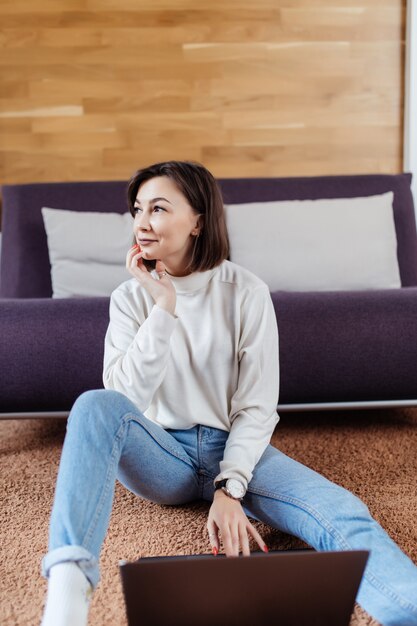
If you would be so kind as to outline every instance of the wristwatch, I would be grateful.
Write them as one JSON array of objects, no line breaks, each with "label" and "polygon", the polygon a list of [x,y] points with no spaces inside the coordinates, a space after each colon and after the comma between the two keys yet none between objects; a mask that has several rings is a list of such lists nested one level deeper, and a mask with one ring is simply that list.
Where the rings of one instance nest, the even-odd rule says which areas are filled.
[{"label": "wristwatch", "polygon": [[222,489],[226,495],[233,499],[238,500],[242,500],[246,492],[244,485],[238,480],[233,478],[221,480],[215,483],[215,490]]}]

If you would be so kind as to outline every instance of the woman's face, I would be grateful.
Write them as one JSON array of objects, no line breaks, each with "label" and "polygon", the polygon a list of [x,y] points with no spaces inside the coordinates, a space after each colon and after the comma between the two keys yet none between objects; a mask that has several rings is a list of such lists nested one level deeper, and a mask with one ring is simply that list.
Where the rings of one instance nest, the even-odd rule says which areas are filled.
[{"label": "woman's face", "polygon": [[161,260],[169,273],[179,276],[184,275],[191,247],[194,242],[194,237],[199,233],[198,222],[198,216],[193,210],[185,197],[172,180],[165,176],[153,178],[145,182],[139,187],[134,205],[135,210],[134,233],[137,242],[140,246],[145,260]]}]

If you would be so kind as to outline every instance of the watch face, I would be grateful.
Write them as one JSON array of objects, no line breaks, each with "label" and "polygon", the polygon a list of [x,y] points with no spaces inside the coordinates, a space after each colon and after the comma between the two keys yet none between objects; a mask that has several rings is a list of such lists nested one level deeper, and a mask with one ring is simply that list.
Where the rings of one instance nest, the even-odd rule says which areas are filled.
[{"label": "watch face", "polygon": [[239,499],[243,497],[245,493],[245,491],[244,487],[241,482],[235,479],[228,479],[226,485],[227,490],[233,498]]}]

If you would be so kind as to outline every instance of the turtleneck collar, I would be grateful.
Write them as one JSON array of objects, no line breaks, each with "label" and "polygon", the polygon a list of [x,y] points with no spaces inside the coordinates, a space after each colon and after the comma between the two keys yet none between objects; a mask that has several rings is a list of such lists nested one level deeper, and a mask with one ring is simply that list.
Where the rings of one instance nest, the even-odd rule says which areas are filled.
[{"label": "turtleneck collar", "polygon": [[186,276],[179,277],[168,274],[169,277],[172,281],[178,294],[186,293],[190,294],[206,287],[206,286],[214,274],[218,269],[219,265],[213,269],[201,272],[195,272]]}]

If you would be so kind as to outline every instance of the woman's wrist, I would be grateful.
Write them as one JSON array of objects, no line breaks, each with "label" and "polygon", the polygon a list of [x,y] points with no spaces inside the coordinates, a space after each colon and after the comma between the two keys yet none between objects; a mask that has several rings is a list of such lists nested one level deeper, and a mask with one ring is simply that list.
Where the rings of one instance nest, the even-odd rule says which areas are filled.
[{"label": "woman's wrist", "polygon": [[214,491],[213,501],[223,500],[228,502],[229,503],[236,503],[240,504],[240,501],[232,498],[225,493],[222,489],[221,489]]},{"label": "woman's wrist", "polygon": [[166,298],[158,298],[155,303],[159,308],[163,309],[172,315],[175,316],[175,307],[176,303],[175,300],[170,299]]}]

